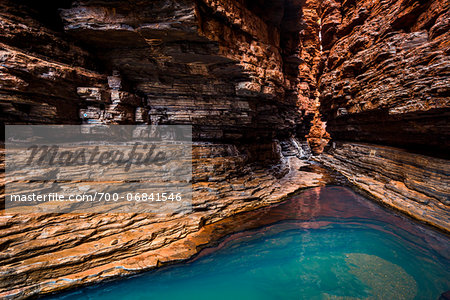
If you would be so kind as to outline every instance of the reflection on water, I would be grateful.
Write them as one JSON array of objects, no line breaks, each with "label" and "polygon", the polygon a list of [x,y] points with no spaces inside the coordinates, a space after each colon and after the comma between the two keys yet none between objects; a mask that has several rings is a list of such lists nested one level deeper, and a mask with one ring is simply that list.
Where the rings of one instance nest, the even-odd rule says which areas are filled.
[{"label": "reflection on water", "polygon": [[54,299],[257,299],[438,299],[440,294],[450,289],[450,277],[449,268],[450,250],[448,237],[420,225],[404,217],[395,214],[356,194],[349,188],[338,186],[326,186],[307,190],[278,205],[239,215],[207,227],[208,233],[217,237],[238,231],[222,240],[216,247],[203,250],[196,258],[186,263],[142,274],[136,277],[80,289],[74,292],[53,296]]}]

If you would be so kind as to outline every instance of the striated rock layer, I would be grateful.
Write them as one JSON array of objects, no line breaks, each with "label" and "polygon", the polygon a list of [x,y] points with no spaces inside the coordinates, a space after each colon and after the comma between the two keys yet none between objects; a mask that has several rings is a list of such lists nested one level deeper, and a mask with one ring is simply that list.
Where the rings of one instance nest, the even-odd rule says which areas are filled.
[{"label": "striated rock layer", "polygon": [[[242,1],[100,1],[66,1],[55,7],[40,6],[30,1],[1,1],[2,32],[0,39],[2,50],[1,60],[0,103],[4,111],[1,122],[68,123],[100,123],[123,124],[141,123],[160,124],[193,124],[195,138],[200,140],[223,141],[288,139],[307,131],[307,122],[303,122],[305,114],[311,113],[308,97],[302,97],[316,81],[304,72],[299,78],[299,65],[308,68],[317,58],[299,51],[306,39],[300,40],[298,33],[304,26],[301,1],[261,1],[257,3]],[[59,10],[61,20],[47,18],[46,14],[56,18]],[[304,49],[315,49],[313,43]]]},{"label": "striated rock layer", "polygon": [[321,20],[322,58],[320,65],[318,89],[320,101],[320,109],[327,123],[327,130],[334,142],[330,150],[317,159],[326,165],[339,171],[358,187],[382,202],[420,220],[433,225],[448,232],[450,228],[449,204],[450,184],[449,180],[450,126],[449,118],[450,108],[450,44],[450,2],[437,0],[423,1],[394,0],[382,1],[372,1],[360,0],[350,1],[324,0],[318,9]]},{"label": "striated rock layer", "polygon": [[143,97],[141,105],[135,105],[143,115],[144,120],[154,124],[194,124],[194,136],[199,139],[208,140],[271,139],[275,137],[285,138],[296,134],[297,128],[302,122],[303,113],[297,102],[297,73],[285,72],[287,67],[295,69],[298,63],[290,57],[297,55],[299,42],[292,33],[298,31],[299,15],[292,19],[284,12],[294,13],[300,10],[299,4],[289,1],[270,2],[271,10],[261,10],[257,6],[234,1],[185,1],[174,0],[166,1],[133,1],[129,2],[117,1],[100,2],[96,1],[78,1],[70,8],[62,10],[61,14],[66,32],[92,49],[110,72],[116,71],[122,75],[133,88],[133,92]]},{"label": "striated rock layer", "polygon": [[333,143],[333,148],[327,153],[319,157],[318,161],[338,171],[345,176],[356,186],[381,202],[417,219],[430,224],[445,231],[449,231],[450,225],[450,164],[446,160],[415,154],[396,148],[368,144],[346,143]]},{"label": "striated rock layer", "polygon": [[393,0],[383,1],[368,1],[364,0],[348,1],[327,0],[322,2],[321,8],[322,28],[322,41],[324,54],[323,69],[320,79],[320,94],[321,110],[327,120],[328,130],[334,139],[350,141],[358,141],[395,146],[449,159],[450,147],[450,127],[449,123],[450,91],[450,46],[450,2],[438,0],[422,1]]},{"label": "striated rock layer", "polygon": [[[307,164],[300,159],[310,155],[305,138],[315,107],[309,102],[317,96],[315,75],[307,74],[317,66],[317,28],[308,10],[303,11],[303,1],[218,1],[161,0],[155,1],[62,1],[58,4],[5,0],[0,3],[0,103],[2,124],[188,124],[193,126],[193,212],[187,215],[117,214],[20,215],[1,214],[0,219],[0,298],[24,298],[141,271],[190,257],[213,239],[204,228],[232,215],[280,201],[298,189],[323,184],[320,174],[299,170]],[[306,33],[301,36],[297,33],[304,28]],[[304,69],[300,77],[299,65]]]},{"label": "striated rock layer", "polygon": [[192,213],[186,214],[157,215],[153,214],[104,214],[4,215],[0,216],[0,243],[1,247],[0,280],[0,297],[24,298],[33,295],[52,292],[84,284],[102,281],[115,276],[131,274],[163,265],[172,262],[187,259],[214,240],[205,226],[241,212],[254,209],[277,202],[300,188],[320,185],[322,175],[299,171],[300,167],[305,166],[304,162],[295,157],[286,158],[284,167],[286,172],[280,179],[268,168],[253,168],[245,163],[245,157],[236,149],[231,148],[227,153],[223,153],[223,147],[199,145],[194,147],[194,175]]},{"label": "striated rock layer", "polygon": [[[193,211],[190,215],[101,214],[43,215],[0,215],[0,298],[23,298],[138,272],[192,256],[213,239],[211,226],[220,226],[220,221],[235,214],[277,202],[298,189],[323,184],[322,174],[310,171],[302,159],[310,156],[309,143],[314,154],[322,152],[331,137],[335,142],[328,152],[316,159],[339,171],[358,187],[384,203],[444,230],[450,231],[448,163],[449,144],[449,1],[283,0],[137,0],[129,1],[109,0],[49,1],[5,0],[0,2],[0,124],[188,124],[193,126]],[[393,145],[406,151],[380,145]]]}]

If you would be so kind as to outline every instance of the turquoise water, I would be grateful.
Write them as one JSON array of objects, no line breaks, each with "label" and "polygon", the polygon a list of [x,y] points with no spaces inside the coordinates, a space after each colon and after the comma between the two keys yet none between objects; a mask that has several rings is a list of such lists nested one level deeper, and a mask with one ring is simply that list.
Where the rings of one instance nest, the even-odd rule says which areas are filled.
[{"label": "turquoise water", "polygon": [[208,250],[186,263],[171,266],[130,278],[92,286],[53,296],[48,299],[266,299],[438,299],[440,294],[450,289],[449,254],[449,239],[445,236],[382,208],[345,187],[329,186],[305,191],[282,204],[268,209],[261,210],[257,216],[261,221],[262,226],[243,231],[227,237],[216,247]]}]

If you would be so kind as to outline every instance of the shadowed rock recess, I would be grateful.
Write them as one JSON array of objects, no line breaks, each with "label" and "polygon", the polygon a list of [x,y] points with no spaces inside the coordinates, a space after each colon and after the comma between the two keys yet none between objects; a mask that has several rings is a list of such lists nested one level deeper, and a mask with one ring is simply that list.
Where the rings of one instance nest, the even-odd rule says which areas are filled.
[{"label": "shadowed rock recess", "polygon": [[0,8],[0,122],[6,124],[183,124],[193,125],[193,211],[187,215],[105,214],[0,215],[0,297],[25,298],[134,273],[189,258],[217,238],[210,235],[211,226],[234,215],[278,202],[299,189],[328,183],[326,174],[309,166],[311,158],[341,173],[359,188],[383,203],[445,231],[450,232],[449,98],[450,74],[450,5],[448,1],[390,0],[386,1],[286,0],[160,0],[105,1],[97,0],[60,1],[1,0]]}]

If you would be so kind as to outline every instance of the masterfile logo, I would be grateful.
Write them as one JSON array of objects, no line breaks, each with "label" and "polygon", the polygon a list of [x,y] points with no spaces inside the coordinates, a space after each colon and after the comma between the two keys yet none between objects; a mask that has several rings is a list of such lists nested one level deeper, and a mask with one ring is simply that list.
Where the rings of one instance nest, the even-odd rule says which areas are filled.
[{"label": "masterfile logo", "polygon": [[98,164],[103,165],[123,167],[125,172],[128,172],[133,164],[150,166],[153,165],[161,166],[168,163],[170,159],[164,151],[156,150],[156,145],[141,145],[138,143],[134,143],[129,150],[125,149],[124,151],[118,150],[104,150],[103,152],[99,146],[94,147],[90,153],[85,148],[70,150],[61,150],[59,146],[37,145],[32,145],[26,150],[31,151],[26,163],[29,165],[36,164],[41,166],[45,165],[52,166],[77,166]]},{"label": "masterfile logo", "polygon": [[128,212],[183,212],[190,209],[192,194],[191,186],[192,172],[192,130],[190,126],[142,126],[120,125],[51,125],[47,126],[7,125],[5,129],[6,195],[5,204],[6,212],[19,213],[41,212],[46,213],[90,212],[103,213]]}]

